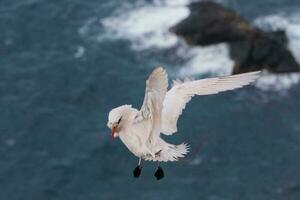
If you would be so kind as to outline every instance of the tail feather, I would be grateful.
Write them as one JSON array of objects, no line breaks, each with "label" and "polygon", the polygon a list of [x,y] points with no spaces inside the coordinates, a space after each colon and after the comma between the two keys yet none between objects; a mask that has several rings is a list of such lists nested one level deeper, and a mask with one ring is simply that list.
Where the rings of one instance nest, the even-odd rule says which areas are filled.
[{"label": "tail feather", "polygon": [[184,157],[189,151],[189,147],[187,144],[183,143],[179,145],[175,145],[166,143],[166,144],[160,151],[155,154],[155,157],[149,156],[148,156],[144,158],[145,160],[154,161],[164,162],[171,161],[178,161],[180,157],[181,158]]}]

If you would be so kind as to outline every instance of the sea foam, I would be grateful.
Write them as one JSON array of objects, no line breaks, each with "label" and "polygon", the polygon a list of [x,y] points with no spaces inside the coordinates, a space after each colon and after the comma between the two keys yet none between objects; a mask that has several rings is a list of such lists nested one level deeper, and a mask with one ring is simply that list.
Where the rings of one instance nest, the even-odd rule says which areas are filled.
[{"label": "sea foam", "polygon": [[133,49],[138,50],[143,50],[151,48],[169,48],[176,45],[178,42],[178,38],[174,35],[168,31],[168,28],[174,25],[179,21],[183,19],[189,15],[189,10],[185,7],[176,7],[149,5],[145,5],[145,6],[137,8],[128,13],[123,13],[121,10],[116,16],[112,16],[101,20],[102,25],[109,31],[113,34],[120,38],[124,38],[130,40],[132,44]]}]

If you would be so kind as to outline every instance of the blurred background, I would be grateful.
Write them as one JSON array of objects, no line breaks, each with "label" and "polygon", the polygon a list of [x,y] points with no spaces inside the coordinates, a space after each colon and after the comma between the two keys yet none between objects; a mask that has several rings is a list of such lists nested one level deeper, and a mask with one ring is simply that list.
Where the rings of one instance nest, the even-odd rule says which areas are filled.
[{"label": "blurred background", "polygon": [[[111,140],[109,130],[106,126],[108,112],[119,105],[130,104],[137,108],[141,106],[144,96],[145,81],[155,66],[162,65],[168,70],[170,80],[187,76],[199,78],[231,74],[235,63],[230,56],[230,45],[225,42],[205,46],[189,45],[181,38],[170,32],[170,28],[190,15],[189,0],[0,0],[0,185],[0,200],[7,200],[51,200],[149,199],[234,200],[295,200],[300,199],[300,73],[276,74],[265,71],[256,83],[243,89],[211,96],[196,97],[188,105],[178,123],[179,131],[172,137],[164,137],[167,141],[177,143],[184,141],[191,145],[191,151],[186,158],[179,163],[164,163],[165,178],[158,182],[153,175],[157,165],[150,162],[145,163],[141,177],[135,180],[131,174],[138,161],[119,140]],[[299,64],[300,58],[300,0],[220,0],[215,2],[238,13],[252,26],[264,31],[284,30],[288,41],[287,48]]]}]

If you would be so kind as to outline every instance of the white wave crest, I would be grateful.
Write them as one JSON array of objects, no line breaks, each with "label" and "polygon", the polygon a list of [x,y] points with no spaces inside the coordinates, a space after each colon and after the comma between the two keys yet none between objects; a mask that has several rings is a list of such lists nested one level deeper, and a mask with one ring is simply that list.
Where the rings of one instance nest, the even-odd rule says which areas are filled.
[{"label": "white wave crest", "polygon": [[280,74],[272,74],[265,72],[264,72],[262,76],[256,81],[255,85],[259,88],[263,90],[274,91],[282,91],[286,90],[290,88],[294,85],[299,83],[300,79],[300,73]]},{"label": "white wave crest", "polygon": [[234,64],[233,60],[230,59],[229,54],[229,46],[225,43],[221,43],[221,44],[204,47],[194,47],[185,52],[185,55],[190,57],[189,62],[185,63],[185,67],[182,67],[178,74],[181,76],[191,76],[199,74],[206,74],[208,73],[216,75],[227,75],[231,74]]},{"label": "white wave crest", "polygon": [[169,6],[185,6],[187,5],[192,1],[188,0],[154,0],[154,4],[160,6],[166,5]]},{"label": "white wave crest", "polygon": [[181,20],[189,15],[189,11],[186,7],[182,6],[175,7],[163,6],[148,5],[146,6],[135,9],[128,13],[120,13],[116,16],[114,16],[101,20],[102,25],[109,31],[114,34],[118,37],[127,39],[131,41],[133,45],[131,46],[136,50],[144,50],[150,48],[168,48],[173,46],[178,43],[178,38],[167,30]]}]

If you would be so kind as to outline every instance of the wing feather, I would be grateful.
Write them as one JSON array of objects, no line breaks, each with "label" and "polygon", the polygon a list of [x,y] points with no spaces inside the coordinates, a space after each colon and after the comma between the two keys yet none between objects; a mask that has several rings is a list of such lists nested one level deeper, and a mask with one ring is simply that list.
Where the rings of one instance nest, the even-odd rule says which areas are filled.
[{"label": "wing feather", "polygon": [[154,135],[158,135],[160,134],[161,126],[161,116],[163,104],[164,99],[166,95],[168,86],[168,79],[166,71],[162,68],[158,67],[151,73],[147,81],[146,80],[146,85],[144,101],[142,106],[136,117],[135,122],[137,123],[143,120],[147,120],[151,123],[150,138],[153,142]]},{"label": "wing feather", "polygon": [[190,80],[183,82],[177,80],[173,82],[173,86],[167,93],[165,99],[163,103],[162,118],[162,134],[170,135],[177,132],[177,121],[182,112],[186,105],[191,99],[195,95],[210,95],[229,90],[237,89],[247,85],[254,81],[258,77],[260,72],[258,71],[256,72],[252,72],[241,74],[229,76],[203,79],[199,80],[191,81]]}]

